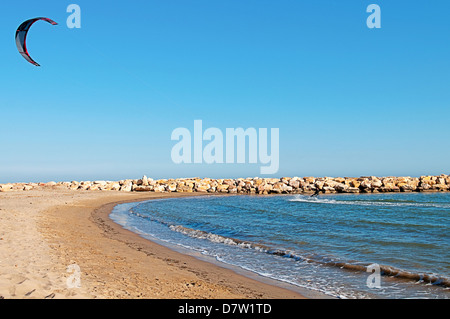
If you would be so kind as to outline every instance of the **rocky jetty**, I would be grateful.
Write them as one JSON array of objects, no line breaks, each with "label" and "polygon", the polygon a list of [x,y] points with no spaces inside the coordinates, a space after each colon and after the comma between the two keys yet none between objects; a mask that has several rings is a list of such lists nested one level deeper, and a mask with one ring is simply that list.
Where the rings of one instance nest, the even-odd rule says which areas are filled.
[{"label": "rocky jetty", "polygon": [[116,181],[83,181],[36,183],[16,183],[0,184],[0,192],[17,191],[26,191],[43,188],[64,188],[72,190],[116,191],[131,192],[192,192],[215,193],[248,194],[294,194],[313,193],[318,189],[323,193],[371,193],[394,192],[430,192],[449,191],[450,185],[450,175],[443,174],[438,176],[404,177],[379,177],[373,176],[351,177],[311,177],[253,178],[222,179],[202,178],[154,179],[144,176],[140,179],[131,179]]}]

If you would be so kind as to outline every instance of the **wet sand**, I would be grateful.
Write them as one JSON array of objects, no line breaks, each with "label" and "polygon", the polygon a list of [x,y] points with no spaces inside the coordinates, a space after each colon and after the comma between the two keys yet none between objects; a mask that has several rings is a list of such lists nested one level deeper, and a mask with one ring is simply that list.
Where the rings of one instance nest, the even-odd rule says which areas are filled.
[{"label": "wet sand", "polygon": [[[55,187],[42,190],[0,193],[0,298],[148,298],[176,299],[180,298],[211,299],[243,298],[248,299],[281,299],[304,298],[305,294],[296,288],[263,278],[259,276],[205,261],[193,256],[181,253],[143,238],[113,222],[108,216],[116,204],[125,202],[194,195],[183,193],[133,193],[110,191],[72,191]],[[79,287],[74,287],[77,281],[67,281],[72,278],[79,279]]]}]

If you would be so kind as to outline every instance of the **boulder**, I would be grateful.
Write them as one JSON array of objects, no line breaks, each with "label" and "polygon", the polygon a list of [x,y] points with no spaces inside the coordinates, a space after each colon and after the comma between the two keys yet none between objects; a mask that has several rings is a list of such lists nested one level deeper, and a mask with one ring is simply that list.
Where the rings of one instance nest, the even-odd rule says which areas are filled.
[{"label": "boulder", "polygon": [[346,192],[349,187],[349,186],[343,183],[337,183],[334,187],[334,189],[338,192]]},{"label": "boulder", "polygon": [[118,191],[119,191],[121,187],[119,182],[113,182],[108,185],[109,190]]},{"label": "boulder", "polygon": [[436,177],[432,176],[421,176],[420,178],[420,182],[422,185],[427,184],[431,186],[435,184],[436,184]]},{"label": "boulder", "polygon": [[157,192],[165,192],[166,190],[166,186],[163,184],[158,184],[154,186],[152,187],[154,187],[154,191]]},{"label": "boulder", "polygon": [[34,188],[32,187],[34,186],[30,185],[27,184],[23,186],[23,190],[26,191],[32,190]]},{"label": "boulder", "polygon": [[316,179],[313,177],[305,177],[303,178],[306,183],[309,184],[314,184]]},{"label": "boulder", "polygon": [[450,176],[449,175],[445,175],[444,180],[445,178],[446,185],[450,185]]},{"label": "boulder", "polygon": [[290,186],[295,189],[301,188],[300,187],[300,181],[297,179],[291,179],[288,184]]},{"label": "boulder", "polygon": [[125,183],[120,187],[119,191],[131,192],[133,184],[130,182],[126,183]]},{"label": "boulder", "polygon": [[272,193],[276,193],[280,194],[283,193],[287,193],[291,191],[292,189],[292,187],[285,184],[286,183],[280,182],[278,182],[274,184],[271,190]]},{"label": "boulder", "polygon": [[320,190],[323,189],[323,188],[325,184],[325,182],[324,181],[316,180],[316,182],[314,184],[315,188],[320,189]]},{"label": "boulder", "polygon": [[13,185],[11,184],[4,184],[0,185],[0,192],[5,192],[12,191],[13,189]]},{"label": "boulder", "polygon": [[183,186],[178,186],[177,188],[177,192],[189,192],[189,193],[193,192],[193,188],[185,185],[181,185]]},{"label": "boulder", "polygon": [[448,191],[449,187],[447,185],[443,184],[436,184],[432,186],[432,189],[438,191]]},{"label": "boulder", "polygon": [[336,193],[336,192],[335,188],[327,186],[324,186],[323,189],[324,192],[327,193]]},{"label": "boulder", "polygon": [[252,189],[253,183],[252,181],[245,181],[244,184],[243,188],[248,191]]},{"label": "boulder", "polygon": [[233,194],[237,193],[237,187],[235,186],[230,186],[228,189],[228,193],[233,193]]},{"label": "boulder", "polygon": [[360,189],[356,187],[349,187],[346,189],[346,193],[359,193],[360,191]]},{"label": "boulder", "polygon": [[153,190],[153,187],[151,186],[143,186],[142,184],[140,185],[136,185],[133,189],[133,191],[140,192],[149,192]]},{"label": "boulder", "polygon": [[235,186],[236,184],[234,180],[230,179],[225,179],[222,184],[230,186]]},{"label": "boulder", "polygon": [[205,183],[198,183],[200,184],[196,185],[195,190],[198,192],[206,192],[212,187],[209,184]]},{"label": "boulder", "polygon": [[177,183],[174,181],[171,182],[170,181],[166,187],[166,190],[170,192],[176,192],[177,190]]},{"label": "boulder", "polygon": [[217,191],[220,192],[224,192],[222,193],[228,192],[228,188],[231,186],[227,184],[219,184],[217,187]]},{"label": "boulder", "polygon": [[364,179],[361,183],[359,187],[363,190],[371,189],[372,188],[372,184],[370,180],[366,179]]},{"label": "boulder", "polygon": [[377,179],[373,179],[371,183],[372,188],[378,188],[383,186],[383,184],[381,180]]},{"label": "boulder", "polygon": [[350,187],[353,188],[359,188],[361,184],[361,182],[356,179],[352,179],[349,184]]},{"label": "boulder", "polygon": [[95,190],[99,190],[100,186],[99,184],[92,184],[86,188],[86,190],[95,191]]}]

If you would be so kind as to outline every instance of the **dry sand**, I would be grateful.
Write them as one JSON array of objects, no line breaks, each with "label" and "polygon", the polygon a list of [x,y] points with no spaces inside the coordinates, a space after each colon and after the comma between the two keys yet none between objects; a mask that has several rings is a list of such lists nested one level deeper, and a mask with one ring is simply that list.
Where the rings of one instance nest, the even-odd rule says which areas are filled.
[{"label": "dry sand", "polygon": [[[76,191],[54,188],[53,189],[0,193],[0,298],[218,298],[265,298],[270,299],[305,298],[299,292],[279,286],[261,278],[245,276],[232,270],[170,249],[152,242],[124,229],[110,220],[108,216],[115,203],[173,196],[187,196],[180,193],[163,194],[149,193],[126,193],[111,191]],[[67,280],[76,275],[72,270],[68,270],[69,265],[75,265],[80,268],[79,278],[80,287],[68,287]]]}]

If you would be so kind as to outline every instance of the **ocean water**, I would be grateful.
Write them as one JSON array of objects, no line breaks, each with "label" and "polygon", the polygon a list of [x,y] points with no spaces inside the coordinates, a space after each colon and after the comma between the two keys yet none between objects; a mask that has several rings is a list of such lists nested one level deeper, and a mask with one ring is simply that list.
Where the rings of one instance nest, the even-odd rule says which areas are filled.
[{"label": "ocean water", "polygon": [[[450,298],[450,193],[393,193],[389,194],[347,194],[325,195],[313,198],[300,195],[254,196],[208,196],[166,199],[119,205],[112,211],[111,219],[144,237],[184,248],[214,258],[218,261],[242,268],[270,278],[340,298]],[[378,268],[380,276],[376,282]],[[374,272],[369,271],[373,266]]]}]

